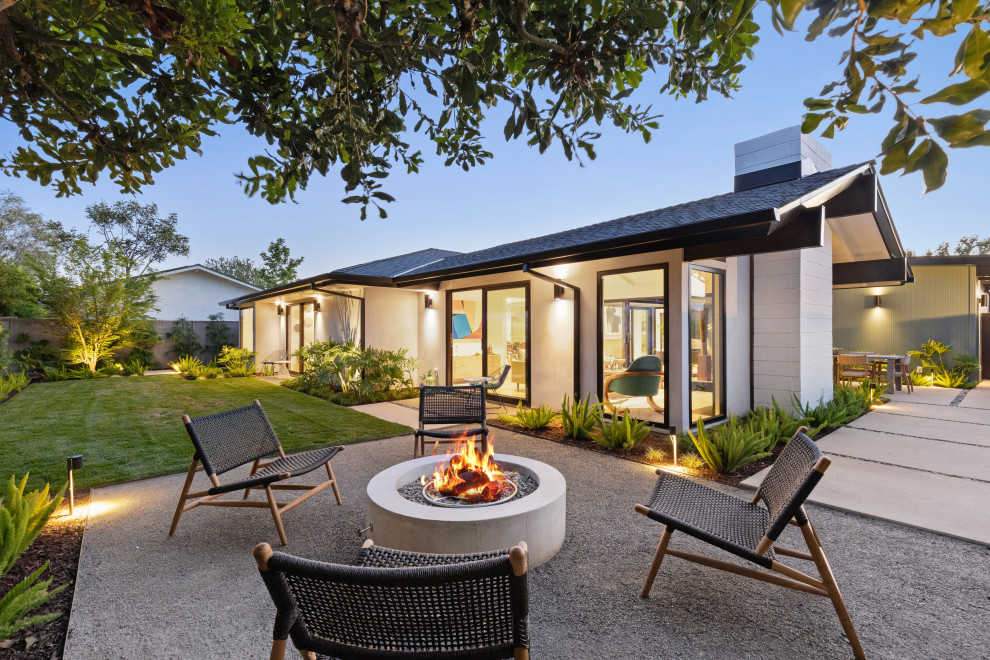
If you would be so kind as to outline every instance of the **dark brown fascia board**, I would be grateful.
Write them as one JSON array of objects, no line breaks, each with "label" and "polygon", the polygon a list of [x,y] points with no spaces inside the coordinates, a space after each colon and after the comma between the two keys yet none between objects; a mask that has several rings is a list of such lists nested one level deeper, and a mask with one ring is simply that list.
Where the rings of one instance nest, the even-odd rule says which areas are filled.
[{"label": "dark brown fascia board", "polygon": [[586,244],[507,258],[481,263],[449,268],[422,274],[398,277],[395,281],[398,286],[418,286],[422,283],[514,271],[518,271],[524,263],[534,267],[544,267],[561,263],[573,263],[617,256],[624,256],[691,246],[721,239],[719,232],[748,229],[751,236],[766,234],[779,219],[778,209],[772,208],[721,218],[711,221]]},{"label": "dark brown fascia board", "polygon": [[942,256],[913,256],[909,257],[909,264],[920,266],[945,265],[972,265],[977,266],[978,270],[985,270],[987,274],[990,274],[990,255],[946,255]]},{"label": "dark brown fascia board", "polygon": [[824,246],[825,212],[823,205],[809,209],[804,209],[801,213],[773,226],[771,232],[764,236],[732,240],[684,249],[684,261],[692,261],[725,257],[776,252],[803,248],[820,247]]},{"label": "dark brown fascia board", "polygon": [[890,286],[903,284],[914,281],[913,275],[910,271],[906,258],[876,260],[833,264],[833,287],[842,288],[849,288],[871,286]]},{"label": "dark brown fascia board", "polygon": [[321,275],[297,281],[284,285],[246,295],[232,300],[230,304],[236,305],[263,300],[269,298],[314,288],[318,285],[341,284],[350,284],[364,286],[373,286],[394,288],[396,285],[391,278],[344,274],[326,273]]}]

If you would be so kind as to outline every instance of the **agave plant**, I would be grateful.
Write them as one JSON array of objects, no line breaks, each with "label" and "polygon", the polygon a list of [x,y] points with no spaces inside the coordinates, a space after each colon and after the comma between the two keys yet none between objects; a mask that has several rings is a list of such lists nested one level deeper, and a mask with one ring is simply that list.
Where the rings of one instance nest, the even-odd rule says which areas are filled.
[{"label": "agave plant", "polygon": [[628,410],[622,408],[610,423],[605,422],[604,415],[600,414],[596,421],[598,428],[598,434],[591,437],[596,442],[609,449],[624,452],[634,448],[648,436],[651,430],[651,425],[647,422],[633,419]]},{"label": "agave plant", "polygon": [[703,421],[698,422],[697,434],[690,434],[698,453],[711,469],[720,473],[730,473],[753,461],[771,456],[773,452],[767,451],[768,439],[757,430],[740,421],[738,417],[730,416],[725,424],[714,428],[710,431],[705,428]]},{"label": "agave plant", "polygon": [[520,401],[517,407],[515,415],[499,415],[498,419],[505,422],[516,424],[530,430],[537,430],[545,428],[557,417],[557,413],[546,404],[544,404],[534,409],[525,409]]},{"label": "agave plant", "polygon": [[589,394],[584,401],[575,399],[572,403],[566,394],[564,398],[561,411],[561,418],[563,429],[568,436],[575,439],[583,439],[590,438],[598,420],[601,416],[601,403],[591,404],[591,395]]}]

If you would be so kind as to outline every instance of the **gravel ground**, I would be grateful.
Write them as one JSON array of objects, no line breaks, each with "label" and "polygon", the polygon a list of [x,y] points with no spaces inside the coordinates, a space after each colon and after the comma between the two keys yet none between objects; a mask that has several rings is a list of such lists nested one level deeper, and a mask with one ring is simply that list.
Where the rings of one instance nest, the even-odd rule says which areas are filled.
[{"label": "gravel ground", "polygon": [[[637,597],[661,528],[633,511],[633,504],[649,496],[655,476],[647,466],[501,430],[497,432],[498,451],[550,462],[568,479],[568,528],[564,547],[554,559],[530,572],[532,657],[537,658],[840,658],[852,656],[828,600],[667,558],[649,600]],[[267,655],[274,610],[249,555],[254,543],[276,539],[270,516],[263,510],[203,508],[186,513],[174,538],[165,535],[183,477],[176,475],[93,491],[93,501],[104,508],[87,526],[65,656],[67,660],[106,658],[255,658]],[[869,658],[987,658],[990,647],[990,548],[812,505],[810,510]],[[364,485],[379,471],[409,457],[409,436],[353,445],[333,460],[345,503],[336,507],[329,490],[285,515],[290,552],[325,561],[351,561],[360,547],[365,508]],[[676,534],[671,545],[722,557],[729,555]],[[798,531],[789,528],[782,541],[793,547],[801,545]],[[720,487],[748,498],[748,492]],[[799,568],[805,562],[786,560]]]}]

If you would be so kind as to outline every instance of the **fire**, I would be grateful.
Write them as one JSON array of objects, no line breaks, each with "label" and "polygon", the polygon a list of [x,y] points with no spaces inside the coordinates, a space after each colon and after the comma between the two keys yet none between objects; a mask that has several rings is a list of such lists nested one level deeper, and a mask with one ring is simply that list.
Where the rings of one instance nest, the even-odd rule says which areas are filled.
[{"label": "fire", "polygon": [[425,475],[421,477],[420,483],[441,496],[456,497],[468,503],[494,502],[503,498],[512,487],[501,468],[494,460],[493,443],[489,441],[487,452],[482,455],[477,452],[474,440],[458,442],[454,447],[460,449],[457,453],[445,455],[430,478]]}]

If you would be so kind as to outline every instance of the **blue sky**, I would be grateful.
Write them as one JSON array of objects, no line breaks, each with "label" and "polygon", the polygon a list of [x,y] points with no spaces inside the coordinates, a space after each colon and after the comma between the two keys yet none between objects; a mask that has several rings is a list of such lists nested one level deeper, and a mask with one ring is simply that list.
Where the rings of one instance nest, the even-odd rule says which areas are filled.
[{"label": "blue sky", "polygon": [[[509,108],[497,107],[486,124],[487,148],[496,155],[488,164],[466,173],[458,168],[445,168],[426,143],[422,144],[426,160],[419,174],[395,173],[385,181],[385,190],[397,198],[384,221],[376,217],[360,222],[357,206],[339,203],[345,192],[336,171],[324,179],[316,175],[295,202],[272,206],[259,197],[247,198],[232,175],[246,168],[246,159],[264,147],[236,126],[222,127],[218,137],[204,141],[202,157],[194,156],[158,175],[156,185],[145,188],[139,200],[158,203],[161,213],[177,212],[180,231],[191,238],[191,256],[168,260],[162,269],[200,261],[210,257],[239,255],[254,258],[276,237],[283,236],[294,254],[306,257],[298,272],[302,277],[378,258],[429,247],[468,251],[731,191],[734,143],[800,123],[805,100],[839,75],[838,56],[849,41],[824,38],[809,45],[798,32],[779,36],[766,24],[754,59],[742,76],[742,90],[731,99],[715,98],[701,104],[657,94],[659,83],[647,79],[632,100],[651,104],[663,116],[650,144],[607,126],[597,147],[598,159],[583,166],[566,160],[558,148],[541,155],[522,140],[505,143],[501,132]],[[925,195],[921,175],[883,177],[882,184],[903,244],[920,251],[966,234],[989,231],[983,195],[990,148],[951,150],[948,183],[936,192]],[[121,198],[115,186],[106,181],[84,188],[84,195],[65,199],[27,179],[2,178],[0,186],[22,196],[33,210],[71,226],[86,227],[85,207],[103,198],[111,202]],[[856,117],[834,140],[822,140],[837,166],[873,159],[890,125],[891,102],[882,116]],[[945,86],[958,41],[957,37],[920,42],[921,88],[930,93]],[[0,126],[0,151],[6,152],[21,140],[8,123]]]}]

